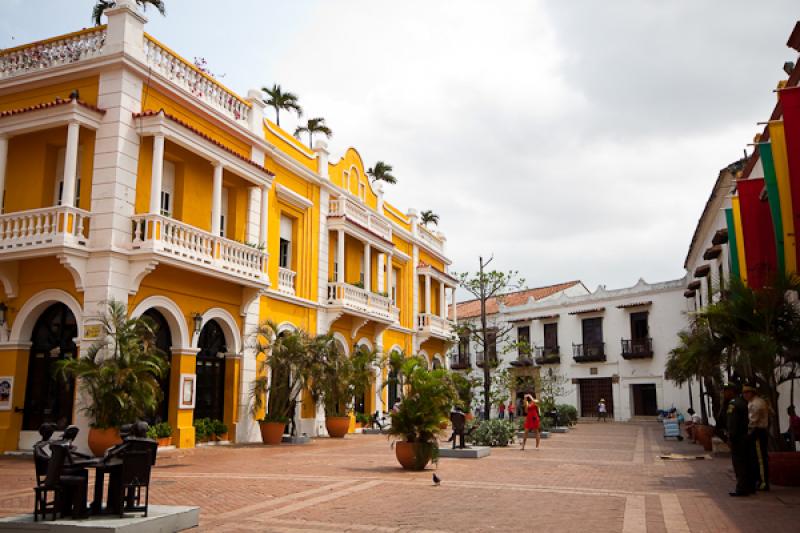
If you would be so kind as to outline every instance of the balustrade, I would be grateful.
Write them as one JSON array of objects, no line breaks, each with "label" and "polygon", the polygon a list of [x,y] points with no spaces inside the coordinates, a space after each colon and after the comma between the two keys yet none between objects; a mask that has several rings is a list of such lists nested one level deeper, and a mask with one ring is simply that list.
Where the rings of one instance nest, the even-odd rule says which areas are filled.
[{"label": "balustrade", "polygon": [[392,231],[391,224],[364,206],[352,199],[345,196],[331,199],[329,209],[329,216],[333,217],[342,216],[350,220],[363,228],[368,230],[378,235],[387,241],[391,241],[392,237]]},{"label": "balustrade", "polygon": [[90,213],[77,208],[66,206],[49,207],[17,212],[0,215],[0,250],[10,250],[57,245],[67,245],[85,247],[88,241],[88,223],[90,219]]},{"label": "balustrade", "polygon": [[291,295],[295,295],[295,284],[296,272],[279,266],[278,275],[278,291]]},{"label": "balustrade", "polygon": [[106,36],[106,28],[102,27],[83,30],[63,36],[4,51],[0,51],[0,79],[8,78],[30,72],[45,69],[76,62],[101,55],[104,47]]},{"label": "balustrade", "polygon": [[429,245],[433,249],[439,252],[444,253],[444,240],[437,235],[433,232],[423,225],[418,225],[418,235],[422,241]]},{"label": "balustrade", "polygon": [[389,297],[374,293],[347,283],[330,282],[328,285],[328,303],[332,305],[340,305],[347,309],[350,309],[371,315],[381,319],[396,322],[399,318],[399,312],[393,305]]}]

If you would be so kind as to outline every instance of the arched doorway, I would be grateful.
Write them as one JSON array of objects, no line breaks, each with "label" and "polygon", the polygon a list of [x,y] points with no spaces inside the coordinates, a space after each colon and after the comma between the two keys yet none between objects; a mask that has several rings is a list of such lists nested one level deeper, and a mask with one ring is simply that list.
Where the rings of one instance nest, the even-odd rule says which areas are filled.
[{"label": "arched doorway", "polygon": [[54,373],[56,361],[77,356],[77,347],[73,341],[78,335],[78,327],[76,319],[71,310],[63,303],[55,303],[45,309],[35,323],[31,339],[32,344],[29,355],[28,370],[22,428],[23,431],[36,431],[42,423],[48,422],[55,423],[61,430],[72,422],[74,394],[74,380],[65,381],[56,377]]},{"label": "arched doorway", "polygon": [[[168,322],[162,313],[155,309],[151,308],[144,312],[142,315],[152,320],[154,324],[156,333],[156,346],[169,364],[171,357],[172,337]],[[171,367],[162,378],[158,380],[163,394],[161,402],[155,413],[153,422],[167,421],[169,416],[169,403],[170,383]]]},{"label": "arched doorway", "polygon": [[197,355],[196,374],[197,378],[196,401],[194,412],[194,419],[206,418],[224,420],[225,359],[227,351],[225,334],[219,323],[212,319],[205,324],[200,333],[198,341],[199,351]]},{"label": "arched doorway", "polygon": [[433,370],[437,370],[443,368],[440,358],[437,356],[435,356],[432,361],[432,368]]}]

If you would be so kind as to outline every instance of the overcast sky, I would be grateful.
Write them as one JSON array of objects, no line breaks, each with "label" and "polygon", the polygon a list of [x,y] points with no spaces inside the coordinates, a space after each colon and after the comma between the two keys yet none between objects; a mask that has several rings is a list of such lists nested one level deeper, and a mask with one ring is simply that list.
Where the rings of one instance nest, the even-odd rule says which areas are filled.
[{"label": "overcast sky", "polygon": [[[440,215],[454,270],[476,270],[478,254],[495,255],[494,267],[519,270],[530,287],[579,278],[592,290],[600,283],[612,288],[632,285],[641,277],[650,282],[681,277],[688,243],[719,169],[737,159],[772,110],[783,63],[797,56],[784,45],[800,13],[796,0],[757,2],[741,0],[515,1],[388,1],[166,0],[167,18],[150,9],[148,31],[186,57],[202,56],[227,85],[240,93],[275,82],[298,94],[308,117],[323,116],[334,132],[331,144],[333,161],[350,145],[357,148],[369,166],[379,159],[394,165],[399,184],[387,187],[387,199],[401,208],[431,209]],[[0,47],[7,47],[89,26],[93,0],[0,0]],[[287,117],[283,126],[293,130],[295,122]]]}]

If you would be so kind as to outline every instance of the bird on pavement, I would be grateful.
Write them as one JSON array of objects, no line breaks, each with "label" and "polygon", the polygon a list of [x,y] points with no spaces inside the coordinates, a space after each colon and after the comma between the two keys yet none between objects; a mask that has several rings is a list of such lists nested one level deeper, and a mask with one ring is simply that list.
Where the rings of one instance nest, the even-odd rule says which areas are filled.
[{"label": "bird on pavement", "polygon": [[434,472],[432,475],[432,479],[435,486],[439,486],[441,482],[441,480]]}]

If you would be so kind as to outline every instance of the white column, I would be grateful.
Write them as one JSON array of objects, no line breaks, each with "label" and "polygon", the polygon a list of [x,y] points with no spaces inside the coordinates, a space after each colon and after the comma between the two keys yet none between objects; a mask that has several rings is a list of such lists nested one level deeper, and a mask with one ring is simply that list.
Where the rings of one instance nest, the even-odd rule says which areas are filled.
[{"label": "white column", "polygon": [[264,245],[266,251],[266,247],[268,239],[268,204],[269,196],[268,198],[269,189],[266,187],[261,187],[260,223],[259,228],[260,243]]},{"label": "white column", "polygon": [[440,294],[439,299],[439,310],[441,318],[446,319],[447,317],[446,309],[447,307],[445,292],[445,285],[440,279],[439,281]]},{"label": "white column", "polygon": [[454,286],[451,290],[451,303],[453,314],[452,322],[457,322],[457,309],[456,294],[457,290]]},{"label": "white column", "polygon": [[345,235],[343,230],[339,229],[337,233],[337,257],[336,261],[338,266],[337,277],[336,281],[339,283],[345,283]]},{"label": "white column", "polygon": [[376,258],[377,262],[377,266],[376,270],[377,276],[376,278],[377,292],[382,292],[386,291],[386,275],[385,277],[386,254],[383,253],[379,253]]},{"label": "white column", "polygon": [[150,204],[149,214],[160,214],[163,166],[164,144],[164,135],[156,135],[153,139],[153,149],[151,179]]},{"label": "white column", "polygon": [[68,124],[65,157],[62,196],[61,205],[74,206],[77,168],[77,164],[80,126],[77,122],[71,122]]},{"label": "white column", "polygon": [[386,291],[391,299],[392,294],[393,284],[392,257],[392,253],[386,255],[386,287],[387,287]]},{"label": "white column", "polygon": [[219,236],[221,228],[222,189],[223,165],[219,162],[213,162],[213,169],[212,194],[211,219],[211,233],[215,236]]},{"label": "white column", "polygon": [[430,275],[425,273],[425,313],[430,315],[431,311],[431,290]]},{"label": "white column", "polygon": [[365,242],[364,245],[363,264],[364,262],[364,288],[369,291],[373,290],[372,289],[371,282],[371,248],[369,244]]},{"label": "white column", "polygon": [[3,206],[5,182],[8,147],[8,138],[0,135],[0,213],[3,213]]}]

